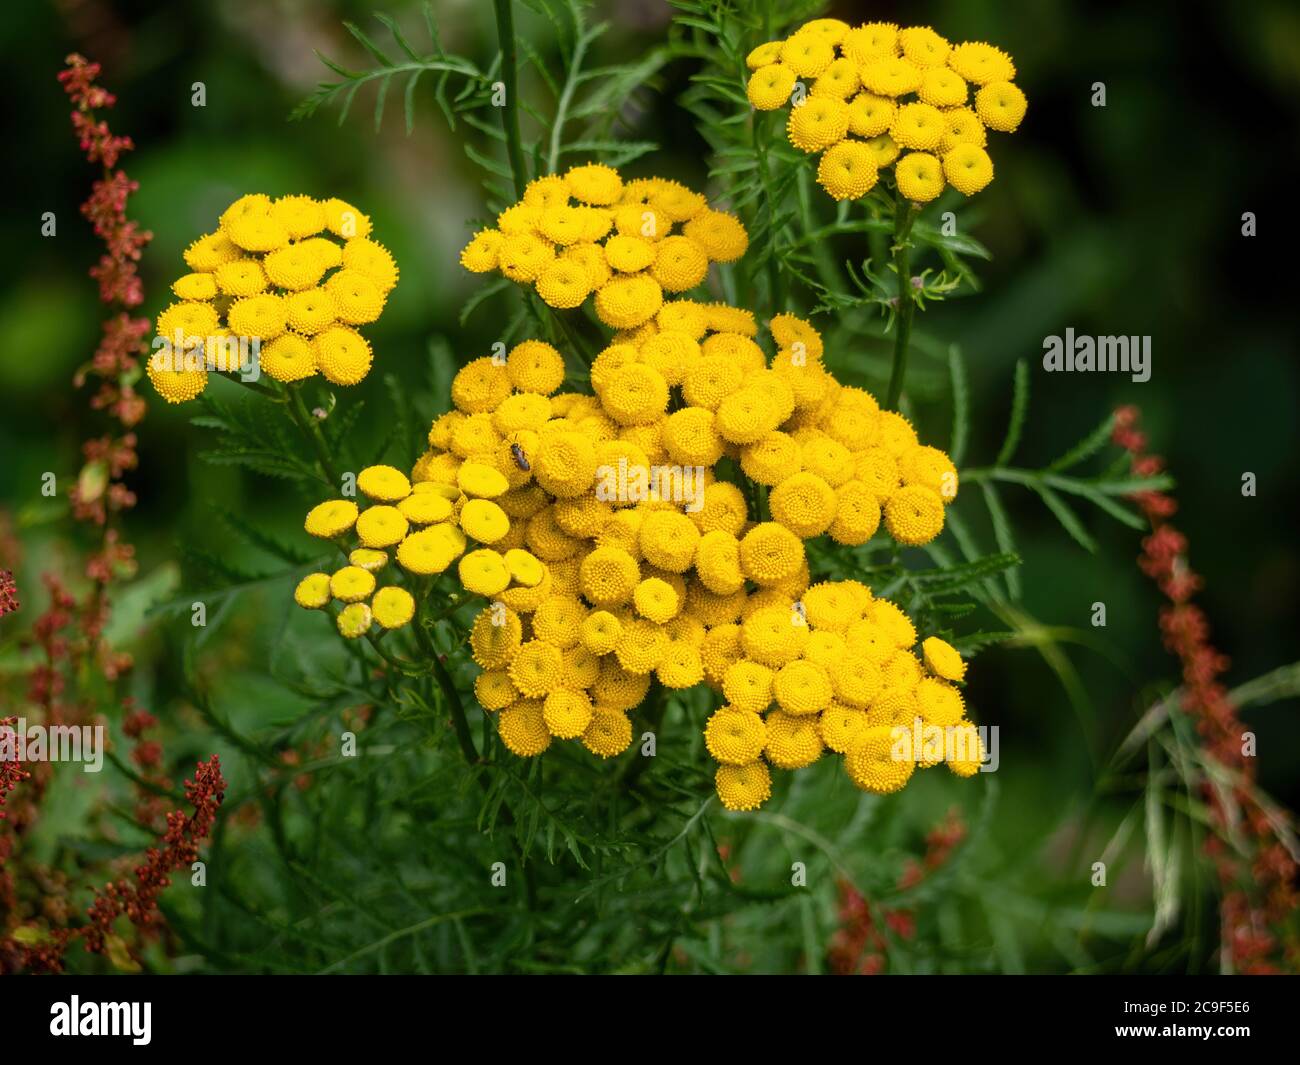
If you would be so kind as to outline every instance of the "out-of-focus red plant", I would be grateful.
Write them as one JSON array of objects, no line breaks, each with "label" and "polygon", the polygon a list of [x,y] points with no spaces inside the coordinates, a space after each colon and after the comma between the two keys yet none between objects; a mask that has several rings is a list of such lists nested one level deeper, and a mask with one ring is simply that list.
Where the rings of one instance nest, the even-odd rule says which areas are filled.
[{"label": "out-of-focus red plant", "polygon": [[[0,831],[0,912],[12,911],[16,904],[16,894],[14,878],[7,866],[14,847],[14,838],[12,832]],[[0,824],[8,820],[8,814],[5,808],[8,795],[32,775],[25,768],[23,762],[16,758],[0,759]],[[11,728],[17,721],[16,717],[0,718],[0,731]]]},{"label": "out-of-focus red plant", "polygon": [[[129,970],[140,968],[139,951],[149,937],[156,935],[161,923],[157,902],[162,891],[170,885],[172,873],[189,869],[199,858],[199,846],[211,831],[226,788],[218,757],[213,754],[208,761],[198,763],[193,779],[184,784],[185,797],[193,812],[187,815],[181,810],[170,811],[158,846],[150,847],[133,871],[133,879],[121,878],[107,882],[96,894],[87,912],[87,922],[79,926],[45,926],[58,914],[46,905],[43,922],[30,921],[10,929],[0,941],[0,972],[61,972],[67,950],[80,939],[87,951],[108,955],[117,969]],[[136,930],[134,945],[119,935],[118,918],[126,918]],[[0,844],[0,873],[7,852]],[[22,766],[14,761],[3,765]]]},{"label": "out-of-focus red plant", "polygon": [[[23,761],[15,757],[0,759],[0,821],[7,817],[4,809],[7,795],[16,788],[18,784],[30,777],[29,771],[25,770]],[[16,717],[0,718],[0,731],[11,728],[18,722]],[[3,847],[3,840],[0,840],[0,869],[3,869],[7,853]]]},{"label": "out-of-focus red plant", "polygon": [[[134,877],[109,879],[95,894],[83,924],[75,924],[68,874],[44,867],[22,854],[21,839],[39,819],[40,805],[54,774],[50,762],[0,763],[0,800],[13,793],[0,826],[0,971],[60,971],[68,948],[79,939],[90,953],[106,953],[118,969],[139,968],[139,947],[159,928],[158,897],[173,872],[190,867],[211,827],[226,786],[216,756],[200,766],[184,791],[193,813],[168,808],[172,784],[165,774],[162,746],[144,735],[157,721],[117,693],[115,682],[131,667],[131,657],[111,647],[104,635],[111,609],[110,586],[135,574],[134,548],[123,540],[115,519],[137,501],[123,477],[138,464],[135,429],[145,414],[145,400],[135,391],[151,321],[131,313],[145,298],[136,265],[152,235],[126,216],[128,198],[139,186],[117,167],[122,155],[134,147],[130,139],[113,133],[100,113],[116,104],[115,97],[96,82],[101,68],[74,53],[58,76],[72,104],[72,124],[87,160],[101,169],[81,210],[105,248],[90,273],[108,310],[94,355],[76,372],[75,386],[95,385],[88,405],[111,419],[108,431],[82,444],[84,463],[69,493],[73,519],[96,530],[97,539],[83,562],[84,592],[52,572],[43,577],[50,601],[21,643],[34,660],[27,673],[24,714],[44,726],[88,723],[105,703],[123,706],[123,730],[133,742],[140,826],[159,833],[160,841],[134,869]],[[16,567],[20,549],[5,525],[0,529],[0,563]],[[0,578],[0,617],[18,608],[12,578]],[[132,944],[114,927],[123,916],[137,930]],[[84,871],[95,881],[104,879],[102,868]]]},{"label": "out-of-focus red plant", "polygon": [[[139,370],[137,356],[147,351],[145,340],[151,324],[147,318],[133,317],[127,312],[143,303],[144,293],[136,268],[142,251],[153,236],[126,215],[127,199],[139,186],[116,166],[122,153],[135,148],[130,138],[114,135],[96,112],[115,106],[116,97],[95,83],[101,67],[76,54],[67,57],[67,67],[58,76],[73,105],[72,123],[88,161],[103,168],[81,210],[106,248],[90,274],[99,284],[101,302],[119,311],[103,322],[101,342],[90,363],[78,373],[78,386],[91,376],[99,380],[99,388],[90,404],[96,409],[108,409],[125,429],[137,425],[145,413],[145,401],[132,387]],[[106,440],[96,457],[112,466],[114,460],[125,469],[134,465],[134,436]],[[89,499],[84,491],[78,503],[91,509],[102,525],[102,492]],[[120,488],[115,499],[109,492],[109,507],[130,506],[129,494]]]},{"label": "out-of-focus red plant", "polygon": [[[1207,758],[1229,769],[1238,783],[1225,791],[1207,779],[1203,786],[1214,832],[1206,838],[1206,849],[1214,863],[1221,885],[1221,951],[1231,970],[1252,975],[1300,969],[1300,942],[1294,925],[1300,902],[1295,887],[1297,864],[1281,838],[1277,819],[1283,814],[1261,808],[1255,788],[1256,762],[1244,753],[1244,729],[1227,688],[1219,680],[1230,661],[1211,644],[1208,618],[1192,600],[1204,583],[1188,562],[1188,539],[1170,522],[1178,504],[1169,494],[1147,490],[1132,497],[1151,524],[1152,532],[1143,540],[1139,566],[1156,584],[1167,601],[1160,610],[1159,625],[1165,647],[1180,660],[1182,684],[1179,694],[1180,708],[1193,719]],[[1148,452],[1146,434],[1139,429],[1140,411],[1132,405],[1116,410],[1113,441],[1129,452],[1134,475],[1148,477],[1163,471],[1163,458]]]},{"label": "out-of-focus red plant", "polygon": [[133,700],[128,698],[123,705],[125,713],[122,726],[124,734],[132,741],[130,760],[138,774],[137,787],[136,821],[142,825],[161,826],[167,803],[165,793],[172,791],[174,786],[164,769],[163,747],[160,741],[145,736],[145,732],[152,732],[159,724],[153,714],[136,706]]},{"label": "out-of-focus red plant", "polygon": [[20,607],[14,576],[12,572],[7,570],[0,570],[0,617],[17,612]]},{"label": "out-of-focus red plant", "polygon": [[227,785],[215,753],[208,761],[198,763],[194,778],[185,784],[186,799],[194,812],[188,816],[178,810],[166,815],[167,827],[159,847],[148,848],[144,862],[134,869],[134,882],[123,879],[108,883],[97,895],[89,910],[90,923],[79,930],[89,951],[102,953],[114,935],[113,924],[119,916],[126,916],[143,936],[155,930],[159,920],[157,909],[158,896],[170,883],[170,873],[190,868],[198,859],[198,845],[211,831]]},{"label": "out-of-focus red plant", "polygon": [[[875,906],[848,881],[841,878],[837,885],[839,897],[839,926],[832,936],[828,949],[828,964],[836,975],[875,975],[886,971],[888,944],[886,929],[897,938],[910,939],[915,935],[917,914],[912,907]],[[959,809],[955,807],[925,835],[926,848],[922,858],[908,857],[897,881],[897,890],[904,891],[914,888],[949,861],[953,851],[966,837],[967,827]]]},{"label": "out-of-focus red plant", "polygon": [[72,104],[71,122],[88,161],[103,168],[81,210],[105,248],[90,274],[99,284],[100,299],[112,312],[102,323],[100,343],[89,362],[80,368],[74,381],[79,388],[93,379],[97,387],[90,400],[91,408],[107,412],[114,424],[107,433],[83,443],[84,464],[69,494],[75,519],[101,527],[101,543],[86,561],[85,574],[92,587],[81,611],[80,626],[100,667],[110,680],[130,666],[129,658],[108,648],[101,638],[109,612],[108,587],[115,579],[131,577],[135,571],[134,549],[121,539],[111,517],[135,505],[136,497],[122,479],[138,462],[134,429],[145,415],[145,401],[134,389],[151,322],[130,313],[145,298],[136,265],[152,235],[126,216],[127,199],[139,186],[117,167],[121,155],[135,147],[129,137],[115,136],[98,113],[115,105],[116,97],[96,83],[101,66],[73,53],[58,76]]}]

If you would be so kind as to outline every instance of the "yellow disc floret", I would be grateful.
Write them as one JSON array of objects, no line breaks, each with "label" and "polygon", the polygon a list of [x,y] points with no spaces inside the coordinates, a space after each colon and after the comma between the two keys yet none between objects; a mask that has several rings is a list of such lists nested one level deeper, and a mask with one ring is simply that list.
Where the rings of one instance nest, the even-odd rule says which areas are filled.
[{"label": "yellow disc floret", "polygon": [[719,799],[725,808],[732,811],[744,811],[756,809],[771,796],[771,777],[767,765],[760,759],[742,766],[720,765],[715,775],[715,786]]}]

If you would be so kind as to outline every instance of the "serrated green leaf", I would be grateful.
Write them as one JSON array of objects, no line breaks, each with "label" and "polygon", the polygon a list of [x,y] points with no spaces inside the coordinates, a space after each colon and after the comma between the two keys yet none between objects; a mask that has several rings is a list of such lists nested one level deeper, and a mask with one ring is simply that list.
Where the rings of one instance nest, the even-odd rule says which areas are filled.
[{"label": "serrated green leaf", "polygon": [[359,80],[351,83],[343,93],[342,98],[343,101],[337,122],[338,126],[342,127],[345,122],[356,94],[362,82]]},{"label": "serrated green leaf", "polygon": [[1149,522],[1137,512],[1125,507],[1109,496],[1088,486],[1078,488],[1077,493],[1103,511],[1123,524],[1138,531],[1146,531],[1149,527]]},{"label": "serrated green leaf", "polygon": [[953,413],[950,448],[950,459],[954,466],[960,467],[964,459],[968,439],[969,417],[969,389],[965,365],[959,348],[955,345],[950,345],[948,349],[948,361],[953,407]]},{"label": "serrated green leaf", "polygon": [[332,71],[346,79],[351,80],[361,76],[360,72],[355,72],[343,67],[318,50],[313,50],[320,62]]},{"label": "serrated green leaf", "polygon": [[220,519],[241,538],[251,545],[259,548],[286,562],[297,565],[303,565],[317,557],[318,551],[314,548],[307,546],[295,546],[285,542],[280,537],[233,510],[224,510],[220,512]]},{"label": "serrated green leaf", "polygon": [[512,180],[513,175],[508,166],[486,156],[467,141],[463,147],[466,155],[477,165],[488,172],[504,179]]},{"label": "serrated green leaf", "polygon": [[970,657],[991,646],[1016,640],[1020,634],[1011,631],[987,631],[952,637],[947,641],[965,657]]},{"label": "serrated green leaf", "polygon": [[[991,483],[983,482],[981,486],[999,550],[1005,553],[1016,554],[1017,550],[1009,519],[996,489]],[[1013,568],[1004,572],[1010,599],[1017,602],[1021,596],[1021,588],[1017,570]]]},{"label": "serrated green leaf", "polygon": [[992,253],[981,243],[973,237],[960,234],[945,235],[940,229],[918,219],[913,223],[912,236],[924,243],[960,255],[965,255],[987,260],[992,260]]},{"label": "serrated green leaf", "polygon": [[1024,359],[1017,361],[1014,375],[1013,396],[1007,432],[994,464],[996,466],[1003,466],[1011,460],[1018,446],[1027,413],[1029,398],[1029,365]]},{"label": "serrated green leaf", "polygon": [[303,482],[318,480],[318,475],[308,471],[294,460],[266,451],[255,449],[224,449],[202,453],[200,458],[214,465],[234,465],[243,467],[268,476]]},{"label": "serrated green leaf", "polygon": [[404,92],[404,107],[405,131],[408,136],[413,132],[414,126],[415,91],[418,82],[423,70],[416,70],[408,80]]},{"label": "serrated green leaf", "polygon": [[498,278],[481,287],[463,306],[458,319],[460,324],[464,325],[475,310],[482,304],[495,295],[509,289],[514,283],[505,278]]},{"label": "serrated green leaf", "polygon": [[932,571],[912,572],[908,575],[910,582],[920,586],[931,596],[948,594],[980,584],[988,578],[1020,564],[1019,556],[1011,553],[1000,553],[979,558]]},{"label": "serrated green leaf", "polygon": [[344,20],[343,26],[383,67],[390,67],[394,65],[390,57],[379,48],[369,36],[354,23]]},{"label": "serrated green leaf", "polygon": [[379,89],[376,95],[374,115],[374,131],[377,135],[381,130],[384,107],[388,88],[391,81],[391,76],[380,79]]},{"label": "serrated green leaf", "polygon": [[1230,693],[1230,697],[1238,709],[1253,705],[1265,705],[1281,700],[1295,698],[1300,695],[1300,661],[1274,670],[1234,688]]},{"label": "serrated green leaf", "polygon": [[1069,469],[1093,455],[1110,441],[1114,428],[1114,414],[1109,414],[1100,424],[1066,452],[1044,468],[1048,471],[1059,471]]},{"label": "serrated green leaf", "polygon": [[381,12],[375,12],[375,18],[387,28],[396,42],[409,58],[418,62],[422,57],[413,50],[397,22],[388,14]]},{"label": "serrated green leaf", "polygon": [[1037,483],[1030,486],[1037,493],[1070,536],[1086,550],[1095,554],[1099,547],[1094,538],[1089,534],[1073,511],[1061,496],[1045,484]]}]

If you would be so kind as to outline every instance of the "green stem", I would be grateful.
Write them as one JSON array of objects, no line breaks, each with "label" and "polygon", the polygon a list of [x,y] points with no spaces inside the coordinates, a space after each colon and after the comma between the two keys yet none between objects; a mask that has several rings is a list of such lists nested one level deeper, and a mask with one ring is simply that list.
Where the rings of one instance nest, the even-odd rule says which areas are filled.
[{"label": "green stem", "polygon": [[[415,620],[414,629],[419,648],[429,659],[436,680],[448,705],[457,739],[467,763],[473,768],[480,763],[480,756],[474,744],[462,703],[453,681],[433,642],[428,630],[425,626],[424,606],[431,600],[427,593],[421,596],[420,610]],[[488,782],[480,777],[481,782],[485,787]]]},{"label": "green stem", "polygon": [[[838,289],[840,284],[839,264],[832,253],[830,243],[824,241],[813,244],[812,249],[813,262],[823,286],[833,291]],[[814,217],[811,182],[808,176],[809,168],[800,166],[796,172],[796,190],[799,202],[800,217],[806,219]]]},{"label": "green stem", "polygon": [[892,249],[897,280],[897,319],[893,362],[885,406],[889,410],[897,410],[904,383],[914,308],[914,295],[911,281],[910,248],[909,236],[918,208],[900,196],[896,199],[894,218],[894,239]]},{"label": "green stem", "polygon": [[[422,651],[430,658],[434,676],[448,704],[459,746],[468,765],[474,770],[483,763],[475,745],[462,702],[453,681],[434,644],[421,616],[417,615],[414,622],[417,640]],[[520,841],[512,833],[510,841],[524,879],[525,902],[530,912],[535,909],[537,898],[536,885],[532,868],[527,862]],[[510,804],[503,799],[500,805],[500,821],[511,829],[516,823]],[[492,785],[485,774],[475,773],[476,778],[482,790],[487,793]],[[427,593],[422,597],[421,606],[430,600]]]},{"label": "green stem", "polygon": [[[659,736],[666,707],[666,691],[656,679],[643,702],[645,719],[650,731]],[[650,759],[641,755],[626,763],[618,781],[625,791],[632,789],[641,775],[648,767]]]},{"label": "green stem", "polygon": [[392,669],[404,675],[413,664],[389,654],[381,647],[377,639],[373,633],[367,631],[366,635],[368,642],[376,654]]},{"label": "green stem", "polygon": [[751,125],[752,143],[759,160],[759,169],[769,231],[768,266],[771,309],[771,315],[787,311],[786,301],[787,297],[784,289],[783,278],[775,252],[776,230],[776,206],[770,174],[767,139],[761,132],[761,126],[767,116],[757,111]]},{"label": "green stem", "polygon": [[[457,739],[466,760],[472,768],[480,763],[480,756],[475,746],[464,709],[451,677],[436,650],[430,646],[427,652],[431,655],[434,674],[448,702]],[[483,786],[487,788],[488,782],[485,777],[480,777]]]},{"label": "green stem", "polygon": [[1173,486],[1173,479],[1164,474],[1146,478],[1135,477],[1112,480],[1079,478],[1045,471],[1024,470],[1019,468],[995,466],[963,469],[961,473],[962,480],[969,483],[998,481],[1018,484],[1031,487],[1044,486],[1072,494],[1084,496],[1123,497],[1143,491],[1163,491]]},{"label": "green stem", "polygon": [[277,402],[282,402],[282,397],[275,391],[267,386],[254,381],[248,381],[237,375],[222,375],[240,386],[256,392]]},{"label": "green stem", "polygon": [[310,441],[322,471],[336,490],[341,486],[341,476],[333,461],[319,424],[308,412],[299,390],[291,385],[286,388],[288,397],[287,408],[292,419],[301,431]]},{"label": "green stem", "polygon": [[[828,237],[847,234],[867,233],[870,244],[872,260],[877,259],[878,255],[875,238],[879,238],[879,248],[882,253],[884,246],[884,234],[893,230],[892,222],[868,218],[864,221],[846,221],[831,223],[810,231],[791,241],[788,247],[793,250],[822,244]],[[883,253],[878,257],[883,259]]]},{"label": "green stem", "polygon": [[[882,224],[880,228],[866,228],[871,265],[874,271],[879,272],[888,258],[888,251],[886,235],[892,232],[892,224],[881,219]],[[825,239],[819,236],[815,239]]]},{"label": "green stem", "polygon": [[[404,675],[413,664],[402,659],[396,658],[386,652],[380,645],[377,638],[373,632],[368,631],[364,635],[367,642],[375,653],[382,661],[399,674]],[[363,650],[352,640],[345,640],[346,649],[351,653],[367,668],[373,665],[366,659]],[[336,630],[338,616],[340,611],[331,604],[327,604],[324,611],[335,624]]]},{"label": "green stem", "polygon": [[502,118],[508,153],[516,194],[522,199],[527,182],[527,173],[521,138],[517,97],[517,59],[513,18],[513,0],[494,0],[494,4],[498,37],[502,55],[502,77],[505,90],[505,105]]},{"label": "green stem", "polygon": [[605,345],[602,337],[597,340],[598,346],[593,345],[582,333],[584,319],[580,316],[576,317],[577,329],[564,317],[565,312],[551,307],[533,295],[530,306],[535,302],[541,308],[533,307],[540,324],[549,323],[551,327],[551,332],[558,346],[567,348],[582,364],[582,369],[588,371],[595,356]]},{"label": "green stem", "polygon": [[547,161],[547,173],[553,174],[557,172],[563,146],[564,129],[575,92],[582,78],[582,68],[588,44],[591,38],[580,25],[575,27],[575,37],[572,55],[566,64],[567,70],[565,82],[556,106],[555,116],[551,126],[550,146]]}]

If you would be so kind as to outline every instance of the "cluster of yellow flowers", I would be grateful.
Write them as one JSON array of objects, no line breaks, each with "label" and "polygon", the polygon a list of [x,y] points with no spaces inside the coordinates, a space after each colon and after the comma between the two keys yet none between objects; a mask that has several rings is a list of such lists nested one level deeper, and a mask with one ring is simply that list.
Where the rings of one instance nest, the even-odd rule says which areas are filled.
[{"label": "cluster of yellow flowers", "polygon": [[[458,464],[450,480],[413,480],[395,467],[377,464],[359,472],[355,487],[372,503],[363,510],[351,499],[332,499],[313,507],[303,523],[308,534],[337,543],[348,555],[348,564],[331,574],[320,572],[309,574],[296,586],[295,601],[306,609],[324,609],[335,599],[344,603],[336,619],[339,632],[349,639],[365,635],[376,622],[384,629],[402,628],[414,617],[415,600],[407,590],[394,584],[377,589],[377,575],[387,567],[392,550],[401,569],[418,577],[440,574],[459,558],[462,584],[489,595],[496,584],[484,578],[488,572],[505,574],[507,565],[525,581],[532,574],[541,579],[541,565],[525,552],[506,552],[505,558],[486,548],[466,551],[469,538],[486,545],[499,543],[511,527],[505,512],[492,499],[507,491],[507,481],[493,464],[466,461]],[[349,536],[357,541],[350,551]]]},{"label": "cluster of yellow flowers", "polygon": [[388,250],[370,238],[371,219],[340,198],[320,201],[301,194],[274,199],[253,193],[239,198],[221,215],[219,229],[194,241],[183,254],[190,271],[171,285],[177,300],[159,315],[155,324],[159,341],[146,369],[157,392],[170,403],[186,402],[204,392],[209,370],[237,372],[249,366],[249,345],[255,345],[260,369],[276,380],[290,383],[320,373],[334,385],[355,385],[368,374],[372,360],[371,346],[355,327],[376,321],[398,279],[398,269]]},{"label": "cluster of yellow flowers", "polygon": [[[589,375],[604,417],[641,445],[651,466],[667,461],[684,468],[704,468],[707,478],[721,458],[728,456],[753,483],[770,487],[768,552],[803,554],[799,542],[825,534],[843,545],[858,546],[873,537],[883,519],[888,534],[904,545],[921,545],[933,540],[943,528],[945,506],[957,497],[958,473],[944,451],[920,444],[913,426],[898,413],[881,410],[869,391],[840,384],[822,363],[824,344],[817,329],[791,314],[778,315],[769,325],[776,352],[770,362],[756,340],[758,329],[750,311],[680,300],[665,304],[653,321],[636,330],[621,333],[593,361]],[[703,512],[725,505],[744,518],[745,502],[741,489],[726,481],[705,488]],[[706,570],[714,565],[712,553],[702,561]],[[724,528],[730,535],[740,535],[740,528]]]},{"label": "cluster of yellow flowers", "polygon": [[[821,153],[817,181],[837,200],[859,199],[875,186],[880,171],[892,165],[898,192],[916,204],[934,200],[948,184],[967,196],[985,187],[993,179],[993,164],[985,149],[988,130],[1014,132],[1026,113],[1027,99],[1013,81],[1016,71],[1010,56],[988,43],[968,42],[953,45],[929,27],[906,27],[880,22],[853,27],[838,19],[816,19],[805,24],[786,40],[764,43],[749,54],[748,98],[758,110],[776,110],[795,99],[786,128],[790,143],[805,153]],[[795,89],[805,78],[812,82],[805,97]],[[971,86],[976,86],[971,108]]]},{"label": "cluster of yellow flowers", "polygon": [[764,606],[740,618],[740,623],[711,628],[710,680],[720,685],[726,703],[710,717],[705,730],[706,747],[719,765],[715,777],[716,792],[727,809],[746,810],[760,806],[771,794],[770,766],[790,771],[813,765],[827,749],[843,756],[847,774],[858,789],[882,795],[904,788],[917,766],[925,768],[945,762],[954,773],[967,778],[977,772],[984,756],[978,731],[966,717],[964,701],[955,683],[964,678],[965,663],[954,648],[934,636],[922,642],[922,659],[911,651],[918,634],[903,611],[855,580],[813,584],[793,605]]},{"label": "cluster of yellow flowers", "polygon": [[664,302],[664,295],[687,292],[703,282],[711,262],[729,263],[741,258],[748,246],[748,234],[735,215],[711,209],[704,196],[676,182],[652,177],[625,181],[615,169],[598,163],[572,167],[566,174],[541,176],[528,184],[522,200],[499,214],[496,228],[477,232],[460,254],[463,267],[478,274],[495,270],[516,283],[533,285],[540,298],[553,308],[577,308],[594,292],[594,306],[600,320],[614,329],[632,329],[652,319]]},{"label": "cluster of yellow flowers", "polygon": [[[916,638],[904,614],[862,587],[847,601],[827,584],[811,587],[804,541],[825,533],[843,544],[863,544],[882,524],[902,544],[928,543],[943,527],[944,503],[956,495],[956,470],[941,451],[921,445],[904,417],[880,410],[868,392],[839,384],[822,364],[822,338],[806,321],[784,314],[770,323],[778,354],[768,364],[752,313],[734,307],[681,300],[665,303],[650,322],[618,334],[590,367],[593,395],[559,391],[566,377],[563,356],[547,342],[526,339],[500,360],[484,357],[463,366],[451,384],[452,411],[434,420],[427,451],[412,468],[410,498],[444,500],[440,525],[410,535],[398,510],[382,537],[361,536],[365,547],[398,543],[398,565],[413,569],[404,549],[414,537],[436,539],[443,550],[416,572],[441,572],[463,551],[466,535],[483,546],[461,557],[457,572],[464,588],[489,600],[469,631],[478,702],[496,717],[502,742],[518,756],[538,756],[557,738],[576,740],[601,757],[617,755],[632,743],[630,712],[642,702],[654,681],[674,690],[706,683],[727,697],[727,714],[710,722],[709,743],[720,761],[718,795],[733,810],[757,806],[769,763],[790,769],[821,752],[823,711],[839,717],[831,748],[848,750],[851,725],[884,723],[885,707],[919,706],[924,721],[938,721],[957,692],[945,681],[933,699],[920,664],[907,650]],[[754,513],[742,487],[719,476],[719,463],[770,489],[770,521]],[[787,719],[818,737],[812,756],[799,763],[782,728]],[[761,737],[752,755],[741,762],[723,737],[729,722]],[[890,790],[864,768],[850,776],[868,790]],[[943,669],[960,672],[961,660],[949,647]],[[830,657],[855,661],[832,675]],[[824,679],[825,702],[812,694],[816,677]],[[774,690],[780,710],[762,720]],[[893,700],[872,710],[878,688]]]}]

